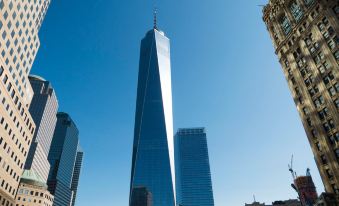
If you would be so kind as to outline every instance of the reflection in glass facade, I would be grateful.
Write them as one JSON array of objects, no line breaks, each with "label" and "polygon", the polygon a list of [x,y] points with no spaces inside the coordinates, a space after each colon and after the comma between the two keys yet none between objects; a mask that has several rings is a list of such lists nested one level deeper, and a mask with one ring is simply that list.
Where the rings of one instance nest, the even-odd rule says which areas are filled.
[{"label": "reflection in glass facade", "polygon": [[153,29],[147,33],[141,44],[141,45],[137,98],[134,137],[130,192],[130,206],[134,204],[141,206],[149,206],[137,200],[141,196],[134,193],[139,192],[141,187],[150,194],[152,198],[152,206],[175,206],[174,184],[175,180],[173,138],[172,102],[171,83],[170,46],[170,42],[163,32]]},{"label": "reflection in glass facade", "polygon": [[74,170],[76,163],[76,158],[78,150],[79,140],[79,132],[75,124],[71,118],[68,114],[59,112],[57,115],[57,122],[48,157],[51,166],[48,179],[48,189],[54,196],[54,201],[53,206],[67,206],[71,205],[73,194],[72,187],[72,181]]},{"label": "reflection in glass facade", "polygon": [[58,103],[55,91],[52,87],[51,83],[42,78],[38,76],[30,75],[29,80],[34,92],[34,94],[29,110],[32,117],[36,125],[36,129],[32,140],[32,144],[29,151],[25,165],[25,170],[31,170],[37,173],[46,183],[50,169],[50,165],[47,157],[49,152],[57,120],[56,116],[58,108]]},{"label": "reflection in glass facade", "polygon": [[210,169],[206,134],[204,128],[192,128],[188,129],[179,129],[175,137],[175,146],[176,180],[176,193],[178,206],[214,206],[214,202]]}]

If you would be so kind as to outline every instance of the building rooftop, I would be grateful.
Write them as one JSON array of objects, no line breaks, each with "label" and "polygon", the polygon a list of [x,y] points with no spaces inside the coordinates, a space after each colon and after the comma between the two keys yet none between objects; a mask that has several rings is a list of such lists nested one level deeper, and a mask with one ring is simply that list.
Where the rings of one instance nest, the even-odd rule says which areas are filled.
[{"label": "building rooftop", "polygon": [[41,177],[35,172],[31,170],[24,170],[24,172],[21,178],[21,183],[23,183],[39,187],[42,187],[47,189],[47,185]]},{"label": "building rooftop", "polygon": [[45,81],[43,82],[48,81],[43,78],[43,77],[36,75],[29,75],[29,79],[40,81]]}]

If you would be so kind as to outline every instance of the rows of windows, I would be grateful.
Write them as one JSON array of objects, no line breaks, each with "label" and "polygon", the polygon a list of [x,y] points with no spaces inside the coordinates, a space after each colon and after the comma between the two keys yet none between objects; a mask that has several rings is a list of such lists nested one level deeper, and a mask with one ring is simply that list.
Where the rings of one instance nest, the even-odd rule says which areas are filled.
[{"label": "rows of windows", "polygon": [[[30,131],[31,134],[34,134],[34,128],[33,124],[28,117],[27,110],[25,113],[25,107],[23,107],[21,102],[19,101],[19,97],[17,96],[14,88],[10,82],[9,83],[9,78],[7,75],[3,75],[3,71],[1,74],[0,72],[0,77],[2,77],[2,82],[5,86],[11,97],[13,102],[17,107],[16,109],[19,111],[21,116],[24,120],[26,124],[26,125]],[[14,116],[13,115],[13,110],[10,110],[10,105],[7,103],[6,105],[6,99],[4,96],[2,99],[2,103],[5,107],[6,110],[9,111],[10,117]],[[20,124],[16,117],[13,118],[13,123],[17,125],[17,129],[18,128],[20,127]],[[26,142],[28,137],[27,136],[23,130],[22,126],[21,125],[20,133],[22,132],[22,136],[26,136]],[[0,94],[1,96],[1,92],[0,90]]]},{"label": "rows of windows", "polygon": [[[26,2],[17,2],[17,6],[14,6],[12,1],[9,1],[7,9],[3,6],[0,11],[3,18],[0,22],[0,34],[2,38],[0,41],[3,45],[0,44],[0,46],[2,49],[1,55],[9,70],[17,86],[19,85],[18,89],[22,98],[24,95],[24,90],[19,83],[18,78],[20,78],[23,85],[26,90],[27,88],[27,82],[26,75],[22,75],[28,73],[31,67],[36,54],[37,50],[39,46],[39,42],[37,36],[37,32],[33,25],[33,19],[36,19],[36,16],[39,9],[39,5],[32,1]],[[33,4],[37,5],[35,9],[33,9]]]},{"label": "rows of windows", "polygon": [[[296,1],[292,1],[289,5],[288,8],[292,16],[297,23],[301,21],[304,16],[304,12],[301,7]],[[288,17],[287,15],[282,15],[279,20],[279,23],[285,35],[289,35],[292,29],[292,25],[291,21]],[[305,0],[305,4],[308,6],[311,6],[314,2],[314,0]],[[311,17],[314,18],[317,16],[319,9],[319,7],[317,7],[316,12],[311,13]],[[300,31],[301,33],[304,29],[304,27],[300,27]]]},{"label": "rows of windows", "polygon": [[[3,198],[0,194],[0,202],[2,206],[13,206],[12,202],[11,204],[9,200],[4,197]],[[1,5],[1,0],[0,2],[0,7]]]},{"label": "rows of windows", "polygon": [[[339,37],[329,19],[320,16],[321,4],[314,5],[315,0],[304,0],[303,5],[298,4],[302,1],[293,1],[289,1],[284,10],[289,10],[287,13],[279,15],[276,22],[267,23],[272,37],[277,47],[277,53],[282,57],[281,62],[285,69],[288,81],[296,103],[305,121],[305,128],[311,132],[312,143],[319,154],[321,168],[330,181],[329,182],[335,192],[339,193],[338,185],[333,184],[335,170],[329,165],[330,158],[336,157],[339,164],[339,129],[336,115],[339,110],[339,84],[337,76],[337,70],[339,62]],[[295,71],[284,57],[290,54],[289,58],[294,58],[296,64]],[[339,17],[339,4],[329,8],[332,13]],[[312,101],[313,105],[305,105],[305,98]],[[329,148],[332,154],[327,154]],[[335,105],[336,110],[332,111]],[[313,69],[315,65],[317,70]],[[324,86],[327,89],[323,90]]]},{"label": "rows of windows", "polygon": [[[25,202],[30,203],[34,203],[43,204],[46,206],[51,206],[51,205],[53,201],[53,197],[50,195],[46,193],[39,191],[31,189],[25,188],[20,188],[18,191],[16,202],[16,204],[17,206],[21,206],[21,204],[25,204]],[[46,201],[47,200],[49,201]]]},{"label": "rows of windows", "polygon": [[[339,162],[339,150],[335,146],[339,140],[339,136],[336,129],[336,125],[334,121],[329,114],[328,109],[325,105],[325,101],[323,96],[319,92],[318,86],[314,76],[309,68],[300,48],[297,48],[293,53],[293,57],[294,57],[301,75],[303,77],[304,83],[313,102],[317,110],[318,110],[319,118],[322,121],[322,125],[329,138],[333,147],[333,150]],[[323,77],[322,78],[324,84],[326,85],[331,96],[335,96],[339,91],[339,83],[336,82],[333,74],[331,70],[331,65],[325,60],[325,56],[320,52],[316,52],[319,48],[318,42],[317,44],[312,37],[312,34],[309,34],[305,40],[306,44],[310,50],[310,52],[314,54],[314,62],[319,66],[319,70]],[[288,70],[288,76],[292,85],[294,86],[294,91],[298,99],[300,104],[304,104],[303,100],[302,95],[299,88],[296,84],[292,71],[289,67],[288,61],[285,61],[285,65]],[[314,129],[314,125],[310,116],[310,109],[305,106],[301,109],[306,117],[306,121],[308,125],[312,130],[314,137],[317,137],[316,129]],[[332,170],[326,167],[326,171],[329,179],[333,178]],[[319,152],[323,152],[322,151],[321,143],[317,140],[315,144]],[[327,160],[325,155],[321,155],[322,163],[327,164]],[[338,98],[337,100],[336,100],[338,104]]]}]

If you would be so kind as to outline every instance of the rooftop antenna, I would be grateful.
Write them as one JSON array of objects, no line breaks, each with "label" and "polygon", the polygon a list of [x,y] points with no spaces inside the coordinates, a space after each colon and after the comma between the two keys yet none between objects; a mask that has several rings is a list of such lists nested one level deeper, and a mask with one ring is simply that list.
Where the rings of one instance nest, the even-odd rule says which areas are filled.
[{"label": "rooftop antenna", "polygon": [[158,29],[157,26],[157,11],[158,13],[156,6],[154,6],[154,12],[153,10],[154,20],[154,29],[158,30],[156,29]]},{"label": "rooftop antenna", "polygon": [[256,203],[256,199],[255,195],[253,195],[254,201],[254,203]]}]

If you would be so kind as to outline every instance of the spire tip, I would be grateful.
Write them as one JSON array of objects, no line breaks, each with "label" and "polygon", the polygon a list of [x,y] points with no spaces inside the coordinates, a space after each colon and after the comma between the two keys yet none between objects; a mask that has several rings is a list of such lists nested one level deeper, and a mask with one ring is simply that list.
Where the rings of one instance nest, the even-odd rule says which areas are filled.
[{"label": "spire tip", "polygon": [[154,12],[153,10],[154,18],[154,29],[158,29],[157,26],[157,9],[158,8],[154,7]]}]

